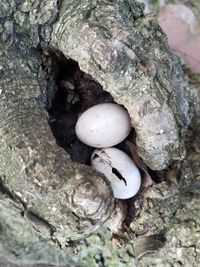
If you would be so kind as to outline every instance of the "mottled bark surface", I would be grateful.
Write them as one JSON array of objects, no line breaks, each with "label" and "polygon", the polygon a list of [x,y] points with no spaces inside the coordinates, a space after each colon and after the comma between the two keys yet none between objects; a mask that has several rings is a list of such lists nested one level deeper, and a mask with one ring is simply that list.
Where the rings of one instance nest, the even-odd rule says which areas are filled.
[{"label": "mottled bark surface", "polygon": [[78,266],[78,264],[75,264],[69,256],[65,255],[57,248],[56,248],[49,242],[50,240],[39,235],[35,230],[21,215],[20,204],[12,201],[7,202],[6,198],[1,197],[0,202],[0,266],[5,267],[38,267],[63,266]]},{"label": "mottled bark surface", "polygon": [[[181,159],[184,154],[184,136],[192,114],[192,96],[185,81],[176,57],[169,51],[166,41],[153,16],[143,17],[141,7],[136,5],[134,1],[75,1],[65,0],[58,2],[54,0],[48,1],[9,0],[0,3],[0,144],[0,256],[2,264],[10,266],[45,266],[45,264],[56,264],[73,266],[68,256],[63,256],[54,246],[63,247],[68,241],[82,238],[100,228],[114,212],[115,205],[110,186],[100,174],[94,172],[90,167],[72,162],[68,154],[57,145],[48,124],[49,117],[46,109],[51,106],[52,98],[56,90],[55,81],[43,70],[40,51],[45,50],[58,50],[66,56],[78,62],[81,69],[93,77],[114,97],[115,101],[125,106],[130,114],[137,136],[137,145],[140,155],[148,166],[154,169],[163,169],[174,159]],[[145,196],[142,213],[137,219],[143,234],[144,221],[148,220],[149,236],[159,235],[163,229],[167,231],[171,222],[162,225],[154,219],[162,217],[161,206],[152,204],[152,219],[146,210],[150,210],[147,203],[157,195],[157,187],[152,187]],[[170,219],[177,205],[180,187],[175,182],[169,201],[172,205],[166,217]],[[167,235],[161,235],[158,244],[167,238]],[[134,221],[132,227],[134,231],[138,228]],[[143,253],[142,248],[135,255]],[[164,215],[167,210],[162,208]],[[86,259],[85,265],[89,265]]]},{"label": "mottled bark surface", "polygon": [[[191,105],[192,97],[187,85],[184,80],[182,75],[182,71],[176,57],[172,55],[167,44],[166,40],[153,16],[142,17],[141,9],[132,1],[127,2],[119,1],[112,3],[109,1],[82,1],[78,4],[73,1],[64,1],[61,7],[61,14],[52,34],[53,46],[61,50],[63,54],[78,61],[81,69],[88,73],[103,85],[104,89],[110,93],[118,103],[123,104],[128,110],[132,120],[132,124],[136,131],[137,137],[137,147],[140,155],[148,166],[155,170],[160,170],[166,167],[172,159],[181,159],[184,155],[184,146],[183,142],[186,128],[191,119]],[[70,16],[70,20],[66,19]]]},{"label": "mottled bark surface", "polygon": [[[1,94],[0,103],[0,110],[1,114],[0,121],[1,132],[0,143],[1,150],[0,159],[0,173],[1,181],[6,188],[10,192],[23,203],[24,208],[31,219],[35,216],[39,218],[34,226],[37,230],[61,243],[65,243],[69,239],[76,239],[88,234],[97,229],[106,221],[113,209],[113,198],[110,188],[103,178],[94,173],[91,169],[86,166],[76,164],[71,161],[70,158],[62,148],[58,147],[49,127],[48,120],[48,115],[45,109],[48,101],[47,84],[45,74],[40,67],[42,63],[38,52],[33,47],[32,40],[28,34],[29,28],[21,28],[17,29],[17,25],[16,21],[11,21],[6,29],[6,25],[2,34],[1,47],[1,63],[2,67],[0,89]],[[12,20],[15,13],[11,13]],[[47,229],[43,232],[43,225]],[[13,12],[16,12],[13,6]]]},{"label": "mottled bark surface", "polygon": [[[200,265],[200,237],[199,233],[200,225],[200,216],[199,212],[200,198],[199,192],[200,188],[200,168],[199,164],[200,160],[200,147],[199,138],[200,134],[199,121],[199,112],[200,102],[198,97],[197,112],[193,120],[186,142],[187,150],[186,158],[181,162],[172,166],[168,171],[165,181],[146,190],[145,197],[142,202],[138,199],[135,204],[136,210],[140,210],[140,215],[135,217],[131,224],[132,234],[128,236],[129,242],[121,240],[110,243],[111,236],[109,232],[104,232],[99,235],[90,236],[85,243],[78,246],[79,252],[79,257],[83,263],[88,264],[92,262],[91,266],[102,266],[97,264],[95,259],[100,258],[103,254],[104,262],[104,266],[136,267],[148,267],[157,266],[168,267],[173,266],[177,267],[184,266],[188,267]],[[192,85],[196,87],[200,93],[200,77],[198,74],[192,81]],[[120,248],[116,248],[113,244]]]}]

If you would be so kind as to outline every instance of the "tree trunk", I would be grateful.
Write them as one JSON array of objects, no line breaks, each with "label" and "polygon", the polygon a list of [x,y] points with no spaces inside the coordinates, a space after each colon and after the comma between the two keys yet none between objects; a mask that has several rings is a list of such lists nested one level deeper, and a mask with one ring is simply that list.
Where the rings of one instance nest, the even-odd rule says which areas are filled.
[{"label": "tree trunk", "polygon": [[[113,197],[110,186],[103,175],[96,173],[88,166],[73,162],[65,150],[58,146],[49,126],[49,116],[46,110],[50,107],[57,88],[55,79],[51,79],[42,59],[44,54],[57,53],[78,62],[80,69],[102,85],[104,90],[110,93],[116,102],[125,106],[129,113],[135,130],[138,153],[148,167],[154,170],[163,170],[174,160],[183,159],[185,134],[193,113],[193,96],[185,81],[177,59],[169,50],[166,39],[153,16],[144,17],[141,6],[132,1],[64,0],[59,3],[55,0],[45,1],[32,1],[19,0],[0,3],[0,17],[1,21],[0,36],[1,51],[0,56],[0,209],[0,251],[2,266],[48,266],[52,265],[67,266],[76,266],[77,259],[72,259],[55,246],[62,248],[69,242],[83,238],[101,228],[106,222],[109,226],[115,219],[117,204]],[[133,203],[137,207],[138,202],[144,207],[138,211],[139,216],[133,220],[131,227],[138,237],[141,229],[144,236],[135,240],[133,246],[135,250],[135,261],[147,251],[157,251],[160,246],[169,247],[172,235],[176,235],[175,230],[180,219],[172,216],[182,204],[187,214],[187,202],[191,198],[182,193],[184,179],[180,178],[168,185],[168,180],[145,190],[141,197]],[[148,257],[141,260],[141,266],[146,263]],[[155,243],[149,249],[149,242]],[[143,231],[147,224],[147,232]],[[85,265],[89,265],[86,259]]]}]

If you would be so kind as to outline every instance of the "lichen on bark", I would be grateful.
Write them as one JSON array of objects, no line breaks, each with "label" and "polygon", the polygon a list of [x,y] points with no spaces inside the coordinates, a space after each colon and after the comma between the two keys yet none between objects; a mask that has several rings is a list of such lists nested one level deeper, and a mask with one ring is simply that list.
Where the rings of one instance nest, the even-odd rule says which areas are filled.
[{"label": "lichen on bark", "polygon": [[[184,157],[184,146],[183,142],[186,129],[191,120],[192,112],[192,94],[183,78],[183,74],[177,59],[170,51],[165,37],[161,32],[155,18],[151,15],[143,17],[141,8],[133,1],[126,2],[118,1],[114,3],[106,1],[83,1],[78,4],[76,2],[64,1],[61,7],[61,14],[52,34],[53,46],[62,51],[64,55],[78,61],[81,69],[93,77],[114,97],[115,101],[125,106],[130,114],[132,120],[132,124],[136,131],[137,137],[137,147],[140,155],[147,165],[155,170],[159,170],[163,169],[170,163],[172,159],[180,159]],[[66,19],[71,16],[70,20]]]},{"label": "lichen on bark", "polygon": [[[37,239],[36,246],[41,246],[41,238],[49,239],[62,248],[69,241],[82,238],[92,233],[101,227],[115,212],[115,204],[110,186],[103,176],[93,171],[90,167],[72,162],[68,154],[62,148],[58,146],[49,126],[47,107],[51,106],[51,101],[56,89],[55,80],[48,81],[48,76],[42,67],[41,51],[58,50],[66,57],[77,61],[81,69],[93,77],[114,97],[115,101],[125,106],[130,114],[137,136],[137,147],[140,154],[146,164],[153,169],[159,170],[165,168],[173,159],[181,159],[184,154],[184,136],[192,115],[192,96],[185,81],[177,59],[169,50],[165,37],[161,32],[153,15],[143,17],[141,6],[132,1],[97,1],[85,0],[81,1],[65,0],[58,2],[54,0],[47,1],[12,0],[0,3],[0,87],[0,190],[2,214],[1,223],[4,227],[9,213],[11,226],[15,215],[19,221],[14,231],[23,231],[28,234],[21,237],[20,246],[22,250],[29,245],[25,239],[32,240]],[[24,263],[28,257],[24,253],[20,254],[15,250],[8,253],[8,257],[19,259],[19,255],[24,256]],[[4,249],[8,251],[7,244],[8,240],[2,236],[0,241],[5,243],[0,248],[1,254]],[[44,248],[49,256],[54,249],[44,242]],[[14,216],[12,209],[15,204],[19,206],[19,212],[14,209]],[[41,257],[40,253],[35,255],[34,261]],[[147,215],[142,214],[141,221]],[[154,227],[151,234],[156,233]],[[15,235],[18,243],[19,236]]]},{"label": "lichen on bark", "polygon": [[[70,239],[76,239],[88,234],[97,229],[106,221],[113,210],[114,203],[110,187],[102,176],[94,173],[89,167],[77,164],[72,162],[67,154],[62,148],[58,147],[51,131],[48,122],[49,118],[46,109],[48,98],[46,76],[41,67],[42,63],[39,53],[34,47],[35,44],[31,37],[36,28],[31,29],[31,21],[27,21],[26,26],[20,29],[18,23],[10,20],[9,24],[6,22],[3,24],[5,28],[1,35],[1,63],[2,67],[0,88],[1,94],[0,104],[1,114],[0,120],[1,132],[1,158],[0,174],[3,185],[17,198],[23,203],[24,207],[27,212],[40,218],[39,222],[46,223],[47,230],[44,234],[64,244]],[[16,12],[17,6],[14,6],[11,14],[11,18]],[[38,231],[43,231],[38,223],[35,227]]]}]

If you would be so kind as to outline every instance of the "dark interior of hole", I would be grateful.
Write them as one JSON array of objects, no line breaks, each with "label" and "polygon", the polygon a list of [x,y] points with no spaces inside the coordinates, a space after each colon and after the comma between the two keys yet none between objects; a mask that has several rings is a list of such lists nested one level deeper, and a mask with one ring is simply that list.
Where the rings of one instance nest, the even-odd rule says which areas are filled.
[{"label": "dark interior of hole", "polygon": [[113,98],[108,92],[104,91],[101,85],[93,79],[92,80],[91,76],[81,71],[78,65],[75,61],[65,59],[64,57],[54,57],[58,70],[56,78],[57,90],[53,101],[51,109],[49,110],[50,120],[50,126],[59,146],[63,147],[70,155],[72,160],[85,164],[90,164],[90,158],[94,148],[88,146],[79,141],[75,134],[75,125],[80,114],[92,106],[102,103],[107,103],[113,102]]},{"label": "dark interior of hole", "polygon": [[[74,161],[84,164],[90,165],[90,159],[93,152],[94,148],[88,146],[79,141],[75,134],[75,126],[79,115],[92,106],[102,103],[109,103],[114,102],[113,97],[107,92],[103,90],[102,86],[89,75],[81,71],[77,62],[67,59],[62,55],[52,55],[52,58],[55,64],[57,70],[56,79],[57,91],[53,100],[51,108],[48,110],[50,117],[49,123],[58,145],[64,148],[69,154]],[[122,150],[126,153],[130,155],[129,151],[124,141],[116,146],[116,147]],[[134,143],[136,138],[134,128],[126,139]],[[156,172],[150,170],[153,178],[156,182],[163,181]]]}]

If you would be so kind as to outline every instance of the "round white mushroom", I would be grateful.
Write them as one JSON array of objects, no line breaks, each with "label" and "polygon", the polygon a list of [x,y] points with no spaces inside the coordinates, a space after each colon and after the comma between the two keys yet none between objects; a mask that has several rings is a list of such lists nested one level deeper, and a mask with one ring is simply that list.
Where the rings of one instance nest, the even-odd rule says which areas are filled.
[{"label": "round white mushroom", "polygon": [[127,154],[120,150],[116,148],[107,148],[103,149],[96,149],[93,153],[91,159],[91,164],[94,169],[105,175],[110,182],[112,187],[113,193],[115,198],[122,199],[127,199],[132,197],[137,194],[140,188],[141,184],[141,176],[139,171],[137,167],[131,158]]},{"label": "round white mushroom", "polygon": [[78,138],[84,143],[89,146],[98,148],[114,146],[122,141],[127,137],[130,132],[131,128],[131,124],[129,115],[125,109],[118,104],[110,103],[102,103],[104,104],[99,104],[92,107],[85,111],[79,118],[76,124],[75,131]]}]

